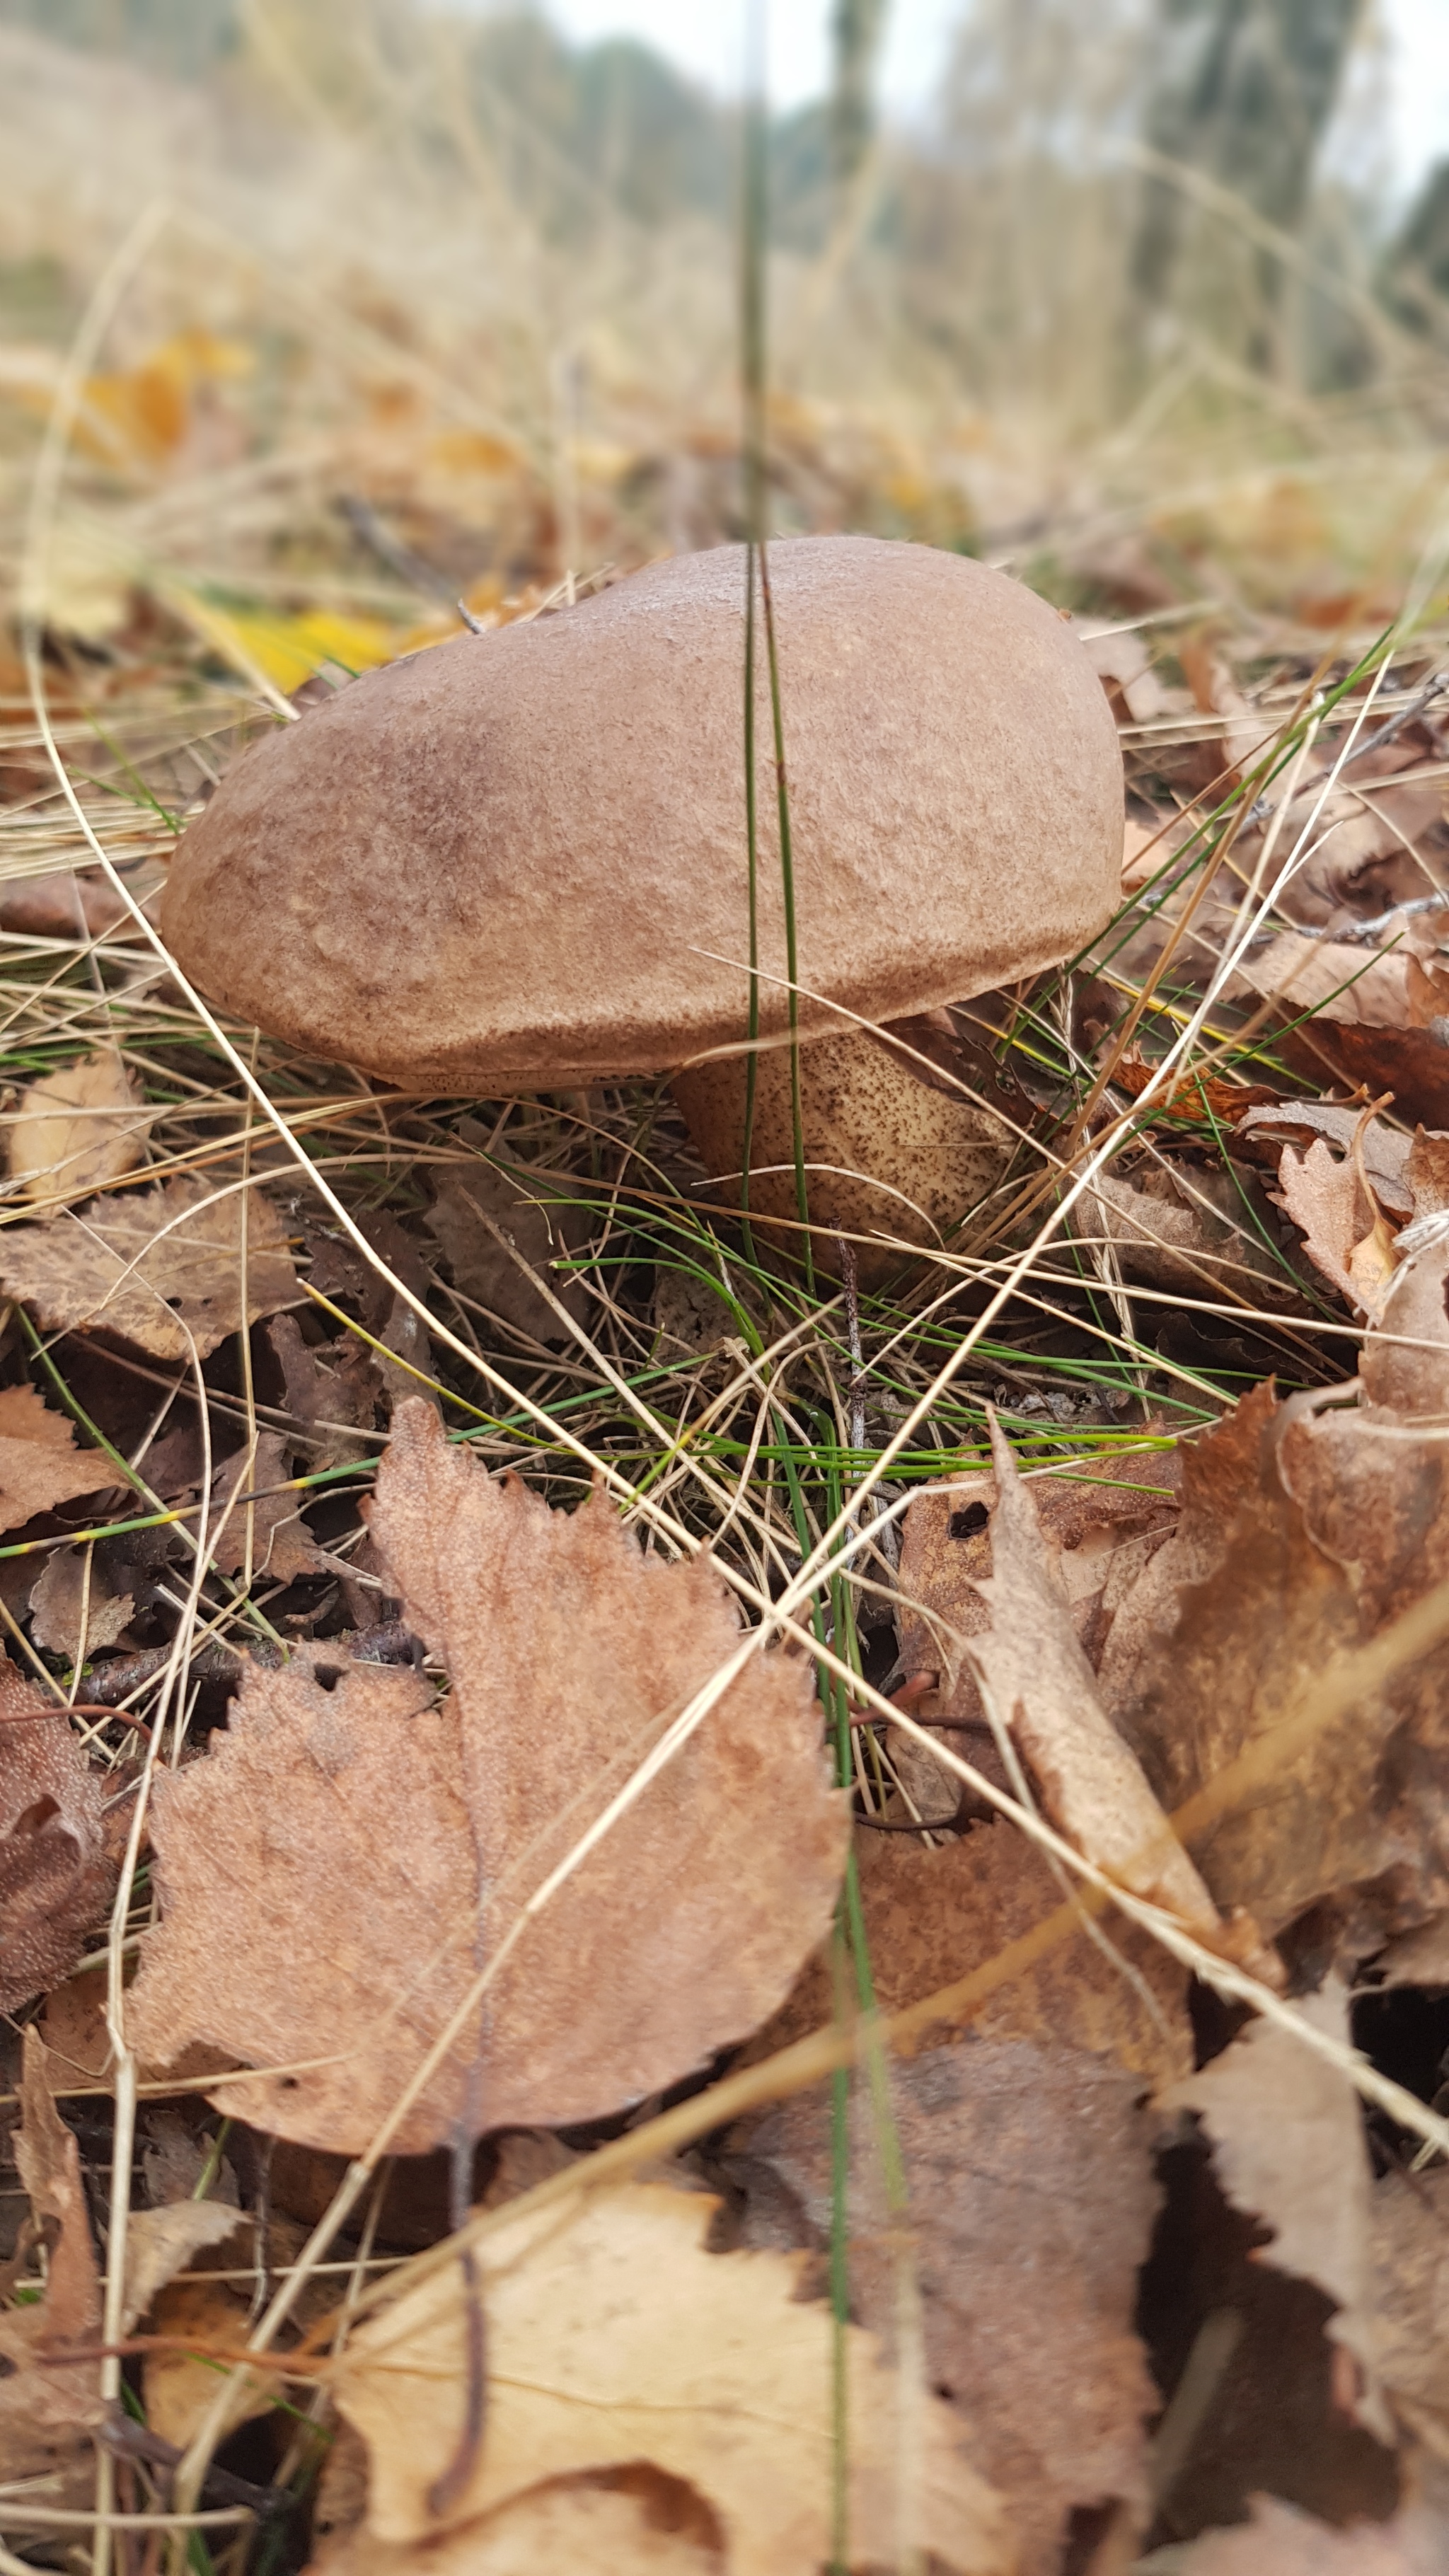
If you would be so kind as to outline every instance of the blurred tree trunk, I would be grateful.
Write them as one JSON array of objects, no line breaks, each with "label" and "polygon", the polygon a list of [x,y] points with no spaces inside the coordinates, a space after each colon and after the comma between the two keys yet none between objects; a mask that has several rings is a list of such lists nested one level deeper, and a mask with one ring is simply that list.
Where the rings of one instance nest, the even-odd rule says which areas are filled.
[{"label": "blurred tree trunk", "polygon": [[[1155,56],[1143,129],[1144,139],[1163,160],[1198,171],[1281,232],[1296,235],[1307,210],[1318,150],[1334,107],[1361,14],[1362,0],[1157,0]],[[1215,335],[1237,340],[1238,353],[1260,368],[1271,363],[1283,265],[1265,245],[1232,245],[1228,221],[1194,204],[1190,194],[1161,172],[1146,180],[1133,272],[1146,319],[1174,308],[1207,320]]]},{"label": "blurred tree trunk", "polygon": [[848,187],[864,161],[874,130],[874,74],[886,17],[888,0],[834,0],[832,21],[833,71],[830,117],[832,167],[838,184]]}]

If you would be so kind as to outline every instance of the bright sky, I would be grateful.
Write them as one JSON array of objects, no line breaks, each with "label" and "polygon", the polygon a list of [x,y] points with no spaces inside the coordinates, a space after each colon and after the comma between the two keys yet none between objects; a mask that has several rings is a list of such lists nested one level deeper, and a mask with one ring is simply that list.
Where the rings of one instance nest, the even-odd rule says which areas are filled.
[{"label": "bright sky", "polygon": [[[1449,152],[1449,0],[1377,0],[1377,15],[1389,41],[1395,193],[1406,197],[1433,158]],[[738,89],[746,11],[761,0],[544,0],[556,24],[579,41],[627,31],[649,42],[687,72],[718,91]],[[908,113],[927,102],[939,76],[951,31],[961,18],[967,0],[888,0],[883,92],[896,111]],[[777,105],[790,106],[819,93],[826,81],[830,0],[773,0],[768,9],[771,95]]]}]

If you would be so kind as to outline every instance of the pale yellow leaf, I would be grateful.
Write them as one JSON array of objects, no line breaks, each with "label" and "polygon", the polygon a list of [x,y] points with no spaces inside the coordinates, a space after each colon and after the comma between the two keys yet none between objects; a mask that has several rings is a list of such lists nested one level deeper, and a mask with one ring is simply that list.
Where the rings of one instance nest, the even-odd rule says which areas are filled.
[{"label": "pale yellow leaf", "polygon": [[[700,2493],[718,2519],[729,2576],[801,2576],[829,2559],[835,2453],[829,2308],[796,2296],[801,2258],[770,2252],[708,2253],[705,2242],[717,2205],[707,2196],[639,2183],[521,2216],[477,2246],[490,2379],[482,2444],[446,2517],[449,2528],[493,2511],[545,2481],[645,2462]],[[847,2468],[851,2565],[897,2564],[903,2540],[960,2576],[1007,2576],[1017,2558],[1001,2499],[970,2464],[970,2429],[957,2410],[889,2369],[873,2336],[847,2326]],[[367,2531],[381,2541],[416,2544],[438,2529],[429,2497],[458,2452],[468,2399],[463,2273],[450,2266],[405,2295],[357,2336],[338,2375],[338,2403],[371,2451]]]},{"label": "pale yellow leaf", "polygon": [[43,1215],[52,1216],[124,1176],[141,1162],[153,1115],[140,1100],[118,1052],[103,1049],[42,1077],[23,1092],[9,1138],[9,1168],[21,1197]]}]

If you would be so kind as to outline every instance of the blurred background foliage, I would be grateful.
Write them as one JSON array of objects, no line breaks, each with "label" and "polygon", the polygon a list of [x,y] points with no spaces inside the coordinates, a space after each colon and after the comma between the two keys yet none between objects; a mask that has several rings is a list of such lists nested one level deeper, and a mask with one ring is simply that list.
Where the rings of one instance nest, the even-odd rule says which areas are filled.
[{"label": "blurred background foliage", "polygon": [[[559,582],[739,532],[736,331],[739,114],[633,40],[570,46],[539,12],[418,0],[0,0],[0,465],[11,576],[17,578],[26,490],[77,316],[126,230],[154,203],[157,236],[127,285],[80,408],[69,494],[43,567],[51,625],[97,644],[126,630],[141,601],[244,671],[286,687],[327,653],[350,668],[452,627],[459,593],[483,617],[512,615]],[[771,476],[779,528],[857,526],[990,554],[1075,605],[1131,615],[1204,595],[1292,630],[1372,629],[1414,584],[1439,596],[1449,396],[1449,156],[1396,212],[1383,170],[1379,42],[1361,0],[964,0],[940,99],[909,131],[876,116],[872,89],[887,0],[833,0],[834,91],[770,123]]]}]

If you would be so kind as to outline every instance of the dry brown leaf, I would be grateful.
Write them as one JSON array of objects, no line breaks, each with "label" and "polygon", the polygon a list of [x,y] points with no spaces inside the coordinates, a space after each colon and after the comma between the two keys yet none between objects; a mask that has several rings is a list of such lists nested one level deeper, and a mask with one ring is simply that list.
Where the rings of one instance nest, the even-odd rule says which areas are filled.
[{"label": "dry brown leaf", "polygon": [[1243,978],[1261,998],[1278,1000],[1295,1024],[1277,1042],[1287,1061],[1313,1079],[1336,1078],[1350,1090],[1363,1086],[1374,1095],[1393,1092],[1397,1114],[1439,1131],[1449,1127],[1449,1056],[1436,1025],[1449,1009],[1449,976],[1426,966],[1405,947],[1378,956],[1360,945],[1288,932],[1244,963]]},{"label": "dry brown leaf", "polygon": [[[1132,2321],[1160,2194],[1153,2177],[1151,2131],[1135,2077],[1079,2052],[1048,2044],[972,2042],[923,2054],[891,2072],[891,2107],[911,2196],[909,2224],[917,2253],[928,2379],[973,2425],[981,2468],[1004,2497],[1021,2551],[1020,2576],[1058,2576],[1072,2511],[1121,2499],[1139,2509],[1146,2503],[1144,2422],[1161,2405]],[[768,2112],[726,2140],[726,2175],[746,2195],[745,2242],[827,2247],[831,2239],[831,2107],[820,2091]],[[897,2292],[869,2092],[858,2085],[852,2106],[851,2310],[866,2327],[889,2337]]]},{"label": "dry brown leaf", "polygon": [[1373,2279],[1372,2343],[1375,2366],[1395,2412],[1439,2461],[1449,2461],[1449,2179],[1449,2168],[1442,2166],[1420,2173],[1389,2170],[1373,2186],[1369,2231]]},{"label": "dry brown leaf", "polygon": [[[1150,1558],[1177,1523],[1181,1477],[1180,1453],[1173,1447],[1086,1455],[1026,1479],[1038,1518],[1060,1575],[1079,1641],[1093,1668],[1098,1665],[1118,1609]],[[984,1473],[921,1486],[903,1519],[896,1608],[901,1670],[906,1677],[936,1671],[939,1685],[915,1710],[925,1723],[962,1726],[981,1720],[981,1702],[964,1653],[964,1640],[987,1629],[990,1615],[978,1587],[991,1570],[991,1516],[997,1501],[996,1478]]]},{"label": "dry brown leaf", "polygon": [[[1350,2076],[1274,2022],[1250,2023],[1217,2058],[1158,2097],[1162,2109],[1196,2111],[1210,2139],[1220,2187],[1233,2206],[1263,2222],[1271,2233],[1258,2258],[1317,2286],[1335,2305],[1325,2331],[1355,2363],[1357,2419],[1390,2447],[1395,2437],[1375,2373],[1370,2244],[1371,2174],[1357,2093]],[[1349,2037],[1347,1991],[1332,1979],[1297,2006],[1305,2019],[1347,2045]]]},{"label": "dry brown leaf", "polygon": [[[1256,1176],[1236,1170],[1173,1172],[1165,1166],[1148,1164],[1130,1178],[1104,1172],[1082,1196],[1071,1233],[1087,1242],[1100,1239],[1110,1248],[1126,1277],[1195,1297],[1235,1294],[1255,1304],[1296,1304],[1299,1295],[1245,1209],[1244,1198],[1253,1204]],[[1272,1211],[1257,1209],[1260,1221]]]},{"label": "dry brown leaf", "polygon": [[1271,1138],[1285,1131],[1289,1136],[1325,1139],[1347,1156],[1360,1128],[1365,1167],[1376,1198],[1390,1216],[1402,1222],[1420,1212],[1410,1170],[1413,1140],[1375,1116],[1364,1126],[1362,1108],[1338,1100],[1282,1100],[1271,1106],[1250,1107],[1240,1123],[1242,1135]]},{"label": "dry brown leaf", "polygon": [[1305,1249],[1317,1268],[1351,1305],[1373,1311],[1359,1291],[1362,1284],[1353,1274],[1353,1252],[1371,1225],[1374,1213],[1365,1198],[1350,1157],[1336,1157],[1323,1137],[1317,1137],[1302,1156],[1285,1146],[1279,1166],[1279,1183],[1286,1209],[1303,1233]]},{"label": "dry brown leaf", "polygon": [[728,2576],[719,2521],[697,2491],[640,2463],[615,2472],[550,2480],[484,2517],[417,2544],[384,2542],[358,2527],[323,2545],[305,2576],[545,2576],[661,2576]]},{"label": "dry brown leaf", "polygon": [[[324,2068],[228,2088],[226,2109],[284,2136],[349,2153],[361,2149],[528,1898],[573,1847],[680,1710],[740,1643],[733,1603],[710,1565],[646,1559],[600,1490],[574,1516],[552,1511],[515,1479],[495,1481],[445,1435],[430,1406],[404,1405],[379,1474],[372,1527],[409,1621],[451,1671],[452,1698],[437,1712],[421,1679],[308,1648],[283,1672],[254,1672],[208,1758],[158,1786],[153,1828],[164,1912],[132,1996],[136,2042],[154,2059],[203,2038],[254,2064],[323,2058]],[[808,1665],[780,1654],[754,1658],[704,1723],[535,1921],[395,2141],[406,2152],[445,2142],[455,2127],[559,2126],[603,2115],[674,2081],[765,2019],[830,1921],[849,1829],[844,1799],[830,1787]]]},{"label": "dry brown leaf", "polygon": [[[470,2521],[549,2479],[644,2461],[695,2488],[718,2516],[730,2576],[798,2576],[829,2557],[833,2460],[830,2310],[795,2295],[800,2259],[764,2252],[706,2253],[705,2242],[717,2204],[707,2197],[642,2183],[518,2218],[477,2247],[490,2373],[483,2440],[448,2523]],[[458,2453],[467,2404],[466,2318],[461,2273],[450,2267],[406,2294],[354,2337],[336,2378],[339,2408],[370,2445],[368,2532],[390,2543],[421,2542],[437,2528],[429,2494]],[[920,2446],[906,2498],[897,2498],[898,2390],[871,2336],[846,2327],[851,2563],[885,2563],[896,2558],[898,2501],[919,2516],[917,2544],[961,2576],[1009,2576],[1017,2557],[999,2498],[970,2465],[968,2428],[941,2399],[924,2394],[911,2433]]]},{"label": "dry brown leaf", "polygon": [[50,1986],[36,2024],[46,2048],[47,2080],[55,2093],[102,2084],[110,2070],[113,2051],[106,2021],[107,1975],[103,1964]]},{"label": "dry brown leaf", "polygon": [[[309,1284],[332,1302],[356,1309],[358,1321],[371,1338],[368,1353],[389,1407],[420,1393],[417,1373],[431,1374],[430,1344],[425,1321],[350,1239],[309,1229],[305,1237],[311,1260]],[[394,1217],[381,1210],[360,1216],[359,1225],[377,1259],[417,1298],[425,1298],[432,1283],[416,1244]]]},{"label": "dry brown leaf", "polygon": [[[1184,1447],[1184,1508],[1180,1530],[1158,1551],[1119,1613],[1099,1669],[1106,1708],[1139,1754],[1162,1804],[1172,1813],[1304,1702],[1334,1651],[1357,1647],[1449,1574],[1449,1461],[1438,1427],[1449,1408],[1449,1325],[1444,1306],[1449,1253],[1441,1244],[1397,1268],[1381,1324],[1365,1337],[1358,1403],[1326,1403],[1311,1393],[1279,1408],[1269,1385],[1252,1391],[1218,1428]],[[1342,1910],[1351,1954],[1362,1956],[1449,1907],[1449,1873],[1441,1847],[1446,1652],[1439,1648],[1308,1742],[1248,1799],[1194,1831],[1192,1849],[1220,1907],[1247,1906],[1270,1932],[1328,1897]]]},{"label": "dry brown leaf", "polygon": [[219,1195],[206,1179],[180,1176],[148,1191],[99,1200],[80,1212],[66,1212],[47,1225],[18,1226],[0,1235],[0,1292],[30,1306],[45,1330],[100,1330],[129,1341],[159,1359],[176,1361],[209,1354],[243,1323],[273,1313],[298,1297],[297,1279],[284,1249],[287,1231],[279,1213],[260,1191],[249,1192],[245,1297],[242,1278],[242,1194]]},{"label": "dry brown leaf", "polygon": [[373,1459],[377,1444],[372,1435],[384,1392],[382,1377],[366,1345],[350,1333],[319,1348],[305,1341],[296,1316],[284,1313],[271,1319],[266,1334],[283,1369],[286,1407],[297,1427],[296,1447],[306,1451],[311,1466],[317,1470]]},{"label": "dry brown leaf", "polygon": [[113,1590],[103,1561],[97,1557],[94,1547],[59,1549],[49,1556],[29,1596],[34,1642],[48,1652],[74,1659],[115,1645],[135,1613],[133,1596]]},{"label": "dry brown leaf", "polygon": [[1170,2562],[1172,2576],[1442,2576],[1449,2559],[1449,2524],[1430,2508],[1409,2504],[1385,2524],[1358,2522],[1341,2531],[1269,2496],[1252,2499],[1252,2524],[1208,2532],[1162,2565],[1165,2576]]},{"label": "dry brown leaf", "polygon": [[130,924],[129,911],[106,877],[98,871],[63,870],[6,878],[0,886],[0,929],[59,940],[94,939]]},{"label": "dry brown leaf", "polygon": [[57,2113],[45,2079],[45,2050],[36,2032],[24,2032],[21,2083],[22,2119],[14,2144],[16,2167],[30,2203],[32,2224],[48,2246],[45,2290],[41,2300],[0,2314],[0,2479],[11,2480],[74,2470],[89,2449],[88,2434],[103,2419],[99,2359],[69,2360],[71,2348],[96,2346],[101,2326],[102,2292],[91,2235],[77,2141]]},{"label": "dry brown leaf", "polygon": [[289,1444],[277,1433],[261,1432],[249,1473],[242,1457],[229,1458],[215,1471],[211,1491],[212,1511],[221,1516],[206,1550],[220,1571],[231,1575],[245,1568],[250,1517],[250,1572],[286,1584],[301,1576],[328,1570],[328,1561],[301,1517],[301,1497],[290,1481]]},{"label": "dry brown leaf", "polygon": [[980,1689],[1009,1729],[1033,1776],[1050,1818],[1072,1845],[1120,1884],[1174,1913],[1197,1938],[1215,1946],[1224,1934],[1218,1910],[1150,1789],[1140,1764],[1107,1717],[1068,1609],[1065,1587],[1046,1545],[1030,1491],[1022,1482],[1009,1444],[993,1416],[989,1425],[999,1498],[992,1521],[992,1573],[976,1585],[990,1612],[990,1626],[965,1643]]},{"label": "dry brown leaf", "polygon": [[104,1841],[102,1781],[86,1762],[66,1716],[7,1665],[0,1683],[0,2011],[12,2011],[62,1978],[81,1955],[87,1934],[102,1920],[114,1889],[115,1871]]},{"label": "dry brown leaf", "polygon": [[[1039,1851],[1014,1828],[981,1825],[930,1850],[911,1836],[857,1829],[855,1854],[877,2003],[884,2013],[899,2012],[991,1960],[1058,1909],[1064,1889]],[[1087,2050],[1155,2082],[1168,2082],[1193,2064],[1193,2037],[1186,2004],[1188,1975],[1147,1933],[1121,1922],[1110,1925],[1111,1951],[1102,1950],[1084,1925],[1043,1960],[1017,1973],[974,2012],[968,2027],[985,2038],[1029,2040]],[[820,2028],[833,2018],[833,1987],[828,1956],[811,1959],[781,2011],[750,2045],[748,2057],[756,2060]],[[931,2036],[939,2040],[951,2026],[937,2024]]]},{"label": "dry brown leaf", "polygon": [[[162,2286],[150,2304],[150,2333],[167,2339],[168,2348],[149,2350],[143,2360],[142,2383],[149,2430],[180,2449],[185,2449],[215,2403],[220,2384],[215,2357],[236,2353],[247,2340],[249,2301],[228,2283],[204,2278]],[[255,2390],[237,2421],[254,2420],[270,2411],[270,2392]],[[228,2212],[234,2232],[238,2213]]]},{"label": "dry brown leaf", "polygon": [[[176,2273],[189,2267],[198,2253],[214,2248],[251,2223],[236,2206],[187,2199],[162,2207],[132,2212],[128,2220],[123,2333],[130,2333],[140,2319],[147,2315]],[[215,2394],[215,2374],[210,2375],[211,2391]]]},{"label": "dry brown leaf", "polygon": [[564,1323],[508,1252],[511,1243],[577,1323],[586,1322],[589,1301],[580,1281],[555,1268],[561,1257],[587,1240],[593,1222],[588,1209],[569,1202],[579,1185],[567,1177],[479,1159],[462,1171],[446,1171],[425,1222],[446,1257],[455,1287],[530,1340],[548,1343],[567,1339]]},{"label": "dry brown leaf", "polygon": [[26,1384],[0,1390],[0,1532],[7,1532],[65,1501],[104,1490],[116,1482],[116,1469],[101,1451],[76,1449],[74,1424],[48,1409],[36,1388]]},{"label": "dry brown leaf", "polygon": [[117,1181],[141,1162],[152,1121],[118,1052],[107,1048],[45,1075],[22,1092],[9,1138],[9,1168],[20,1198],[49,1217]]}]

